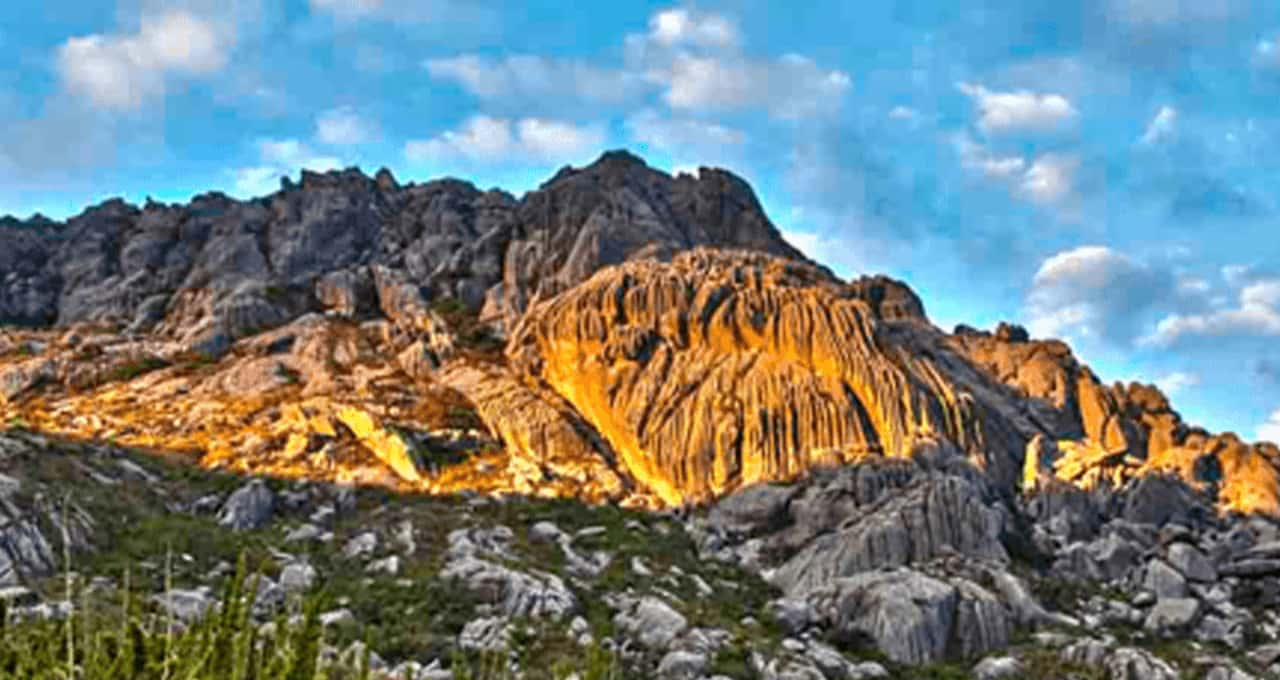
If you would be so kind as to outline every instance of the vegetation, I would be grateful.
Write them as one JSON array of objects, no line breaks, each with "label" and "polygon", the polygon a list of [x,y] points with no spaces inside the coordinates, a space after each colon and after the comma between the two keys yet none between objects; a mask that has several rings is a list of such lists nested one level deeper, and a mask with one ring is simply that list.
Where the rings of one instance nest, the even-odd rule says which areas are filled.
[{"label": "vegetation", "polygon": [[112,369],[105,377],[104,382],[126,382],[146,373],[166,368],[170,365],[167,361],[154,357],[148,357],[143,359],[128,362]]},{"label": "vegetation", "polygon": [[130,678],[166,680],[173,677],[194,680],[309,680],[369,677],[367,661],[354,668],[325,664],[321,657],[323,631],[319,623],[320,597],[307,601],[298,620],[278,619],[274,634],[266,635],[251,622],[249,598],[245,595],[244,560],[235,578],[229,579],[218,606],[208,616],[188,627],[181,626],[170,615],[148,610],[147,603],[126,587],[115,613],[83,605],[63,621],[47,620],[13,624],[0,604],[3,625],[0,629],[0,676],[41,680]]}]

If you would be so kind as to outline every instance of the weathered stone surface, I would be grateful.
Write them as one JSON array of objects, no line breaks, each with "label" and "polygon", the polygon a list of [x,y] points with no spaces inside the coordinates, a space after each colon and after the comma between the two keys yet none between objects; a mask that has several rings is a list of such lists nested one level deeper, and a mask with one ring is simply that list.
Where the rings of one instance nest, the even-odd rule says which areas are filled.
[{"label": "weathered stone surface", "polygon": [[846,636],[866,635],[891,659],[901,663],[920,664],[940,659],[945,655],[956,618],[957,590],[946,583],[911,570],[900,569],[865,573],[836,580],[831,586],[811,593],[809,597],[819,615],[828,627]]},{"label": "weathered stone surface", "polygon": [[847,523],[837,532],[818,536],[775,571],[772,580],[788,592],[802,592],[827,583],[836,578],[888,566],[901,566],[951,552],[992,560],[1008,559],[999,540],[1000,520],[981,500],[978,492],[965,480],[953,476],[925,480],[903,493],[897,494],[857,520]]},{"label": "weathered stone surface", "polygon": [[1196,621],[1201,611],[1200,602],[1193,598],[1163,598],[1158,600],[1149,612],[1143,625],[1145,629],[1164,635],[1170,635],[1188,630]]},{"label": "weathered stone surface", "polygon": [[228,497],[219,514],[218,521],[222,526],[238,530],[257,529],[267,524],[273,516],[275,507],[275,495],[264,481],[255,479],[236,490]]},{"label": "weathered stone surface", "polygon": [[482,557],[485,552],[502,552],[501,544],[509,540],[510,530],[495,535],[457,530],[449,535],[450,545],[447,562],[441,573],[442,578],[455,581],[480,600],[494,606],[507,618],[526,617],[559,619],[574,612],[578,607],[577,598],[560,577],[553,574],[536,571],[519,571]]},{"label": "weathered stone surface", "polygon": [[615,626],[631,635],[641,644],[651,649],[662,650],[671,647],[678,637],[688,629],[688,623],[686,618],[664,601],[656,597],[649,596],[637,599],[624,599],[613,620]]}]

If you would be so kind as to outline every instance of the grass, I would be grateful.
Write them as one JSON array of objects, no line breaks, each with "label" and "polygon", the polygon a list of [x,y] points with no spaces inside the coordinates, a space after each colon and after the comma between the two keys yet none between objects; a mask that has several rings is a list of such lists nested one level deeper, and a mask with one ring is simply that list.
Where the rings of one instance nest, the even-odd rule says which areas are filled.
[{"label": "grass", "polygon": [[139,680],[167,680],[181,678],[192,680],[310,680],[369,677],[367,666],[356,668],[324,663],[321,654],[323,635],[318,616],[324,603],[320,597],[310,598],[302,608],[301,621],[278,618],[274,635],[266,636],[251,620],[251,608],[245,587],[243,559],[235,577],[228,580],[217,609],[187,628],[176,627],[172,617],[148,607],[148,599],[124,587],[118,607],[107,607],[79,597],[80,606],[64,621],[42,620],[14,625],[5,611],[0,628],[0,676],[51,680],[132,678]]},{"label": "grass", "polygon": [[128,362],[112,369],[104,376],[103,382],[126,382],[144,374],[171,366],[167,361],[154,357],[149,357],[142,359]]}]

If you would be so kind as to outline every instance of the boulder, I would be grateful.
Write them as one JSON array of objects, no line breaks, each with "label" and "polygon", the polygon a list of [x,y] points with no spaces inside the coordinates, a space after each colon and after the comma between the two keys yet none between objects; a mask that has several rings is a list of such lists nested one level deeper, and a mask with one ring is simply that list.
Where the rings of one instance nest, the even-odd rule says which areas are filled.
[{"label": "boulder", "polygon": [[266,525],[272,518],[275,508],[275,494],[261,479],[255,479],[240,487],[227,498],[218,514],[218,523],[225,527],[236,530],[258,529]]}]

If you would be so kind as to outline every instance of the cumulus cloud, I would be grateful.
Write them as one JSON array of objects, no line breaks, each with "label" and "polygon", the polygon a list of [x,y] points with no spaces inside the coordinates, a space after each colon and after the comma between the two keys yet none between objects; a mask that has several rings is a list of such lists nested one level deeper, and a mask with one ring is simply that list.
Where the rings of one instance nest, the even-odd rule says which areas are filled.
[{"label": "cumulus cloud", "polygon": [[1071,195],[1075,186],[1076,174],[1080,164],[1080,158],[1073,154],[1047,153],[1035,159],[1023,174],[1018,189],[1019,193],[1033,202],[1041,204],[1050,204],[1059,202]]},{"label": "cumulus cloud", "polygon": [[1280,279],[1261,279],[1248,284],[1241,288],[1234,306],[1219,304],[1218,308],[1202,314],[1171,314],[1158,321],[1154,331],[1140,340],[1140,344],[1149,346],[1170,347],[1189,337],[1260,336],[1280,336]]},{"label": "cumulus cloud", "polygon": [[1081,246],[1055,254],[1044,261],[1034,276],[1027,300],[1028,327],[1034,335],[1045,337],[1058,337],[1109,342],[1118,345],[1127,345],[1137,333],[1142,316],[1166,298],[1172,283],[1169,275],[1105,246]]},{"label": "cumulus cloud", "polygon": [[979,111],[978,127],[987,133],[1022,132],[1042,132],[1055,130],[1075,119],[1078,113],[1069,100],[1061,94],[1043,94],[1025,90],[1005,92],[992,91],[981,85],[961,82],[957,84],[958,89],[973,100]]},{"label": "cumulus cloud", "polygon": [[171,11],[163,14],[143,17],[138,32],[127,34],[95,34],[67,39],[57,50],[57,67],[66,90],[105,108],[122,110],[139,108],[147,99],[163,94],[167,79],[176,76],[206,75],[219,71],[225,66],[232,43],[232,35],[209,20],[185,11]]},{"label": "cumulus cloud", "polygon": [[1076,154],[1052,152],[1043,154],[1029,162],[1021,156],[998,154],[963,133],[953,138],[953,143],[963,168],[980,173],[985,177],[1006,184],[1014,197],[1041,205],[1063,204],[1074,194],[1080,159]]},{"label": "cumulus cloud", "polygon": [[671,151],[678,151],[694,147],[721,147],[729,145],[741,145],[746,138],[742,131],[715,123],[685,118],[675,118],[665,117],[653,110],[644,110],[628,118],[625,124],[631,137],[636,141]]},{"label": "cumulus cloud", "polygon": [[1175,132],[1177,120],[1177,112],[1174,108],[1167,106],[1162,106],[1148,125],[1138,143],[1149,145],[1158,143],[1171,137]]},{"label": "cumulus cloud", "polygon": [[796,54],[787,54],[776,60],[768,61],[719,55],[707,56],[680,54],[665,68],[652,69],[648,74],[649,80],[662,84],[666,89],[664,99],[673,109],[696,110],[721,110],[754,107],[767,108],[776,118],[796,119],[829,112],[838,107],[840,97],[851,88],[851,78],[843,71],[822,69],[812,59]]},{"label": "cumulus cloud", "polygon": [[435,137],[423,140],[411,140],[404,145],[404,155],[411,161],[417,162],[447,158],[462,158],[482,161],[515,160],[559,161],[597,151],[605,139],[604,130],[597,126],[579,126],[566,122],[536,118],[512,119],[478,115],[468,119],[459,129],[446,131]]},{"label": "cumulus cloud", "polygon": [[1255,439],[1259,441],[1268,441],[1275,444],[1280,444],[1280,409],[1271,413],[1265,422],[1258,426],[1255,433]]},{"label": "cumulus cloud", "polygon": [[725,17],[717,14],[697,12],[684,8],[675,8],[657,12],[649,19],[649,38],[659,44],[671,47],[685,45],[720,47],[728,47],[736,45],[740,40],[736,25]]},{"label": "cumulus cloud", "polygon": [[574,96],[590,101],[619,102],[631,96],[645,85],[641,75],[620,70],[598,67],[579,60],[555,59],[532,55],[514,55],[499,59],[465,53],[459,56],[426,60],[422,65],[433,78],[455,82],[472,95],[485,100],[524,99],[543,97]]},{"label": "cumulus cloud", "polygon": [[316,139],[322,143],[332,145],[352,145],[364,143],[373,138],[375,134],[374,125],[366,120],[350,107],[339,107],[322,113],[317,117],[315,135]]},{"label": "cumulus cloud", "polygon": [[1176,371],[1155,379],[1155,384],[1160,390],[1168,396],[1173,396],[1185,390],[1199,385],[1201,381],[1197,374]]},{"label": "cumulus cloud", "polygon": [[259,165],[239,169],[234,172],[234,192],[238,197],[246,198],[266,195],[278,190],[280,178],[302,169],[323,172],[340,168],[342,163],[338,158],[314,153],[307,145],[296,139],[263,139],[258,142]]}]

